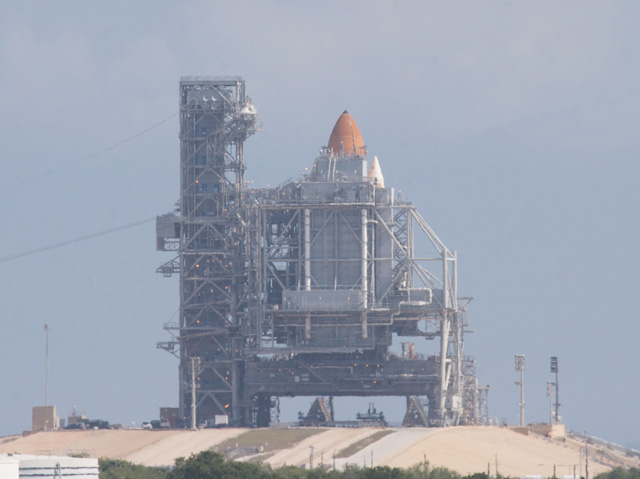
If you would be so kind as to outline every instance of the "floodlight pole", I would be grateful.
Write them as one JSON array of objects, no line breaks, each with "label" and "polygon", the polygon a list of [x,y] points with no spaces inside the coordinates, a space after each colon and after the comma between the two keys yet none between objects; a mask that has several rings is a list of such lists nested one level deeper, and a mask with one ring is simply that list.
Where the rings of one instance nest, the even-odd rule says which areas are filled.
[{"label": "floodlight pole", "polygon": [[45,323],[44,327],[46,339],[46,360],[45,383],[45,406],[48,406],[48,390],[49,362],[49,351],[48,342],[50,327],[49,323]]},{"label": "floodlight pole", "polygon": [[550,404],[549,417],[549,423],[550,427],[554,422],[553,409],[553,384],[551,381],[547,381],[547,397],[549,397]]},{"label": "floodlight pole", "polygon": [[524,369],[523,369],[519,372],[521,373],[520,386],[520,397],[521,395],[520,404],[520,426],[524,426],[524,410],[525,406],[524,395]]},{"label": "floodlight pole", "polygon": [[586,431],[585,432],[585,479],[589,479],[589,471],[588,467],[589,465],[588,454],[588,449],[589,437]]},{"label": "floodlight pole", "polygon": [[551,362],[550,372],[555,374],[556,401],[555,402],[555,422],[558,423],[560,422],[559,409],[560,404],[559,397],[559,382],[558,375],[559,371],[558,358],[554,356],[550,358]]},{"label": "floodlight pole", "polygon": [[560,404],[559,399],[559,387],[558,372],[556,369],[556,374],[555,389],[556,393],[555,414],[555,419],[558,424],[560,422],[559,409]]},{"label": "floodlight pole", "polygon": [[525,405],[524,396],[524,378],[525,360],[525,356],[523,354],[515,355],[515,370],[520,372],[520,381],[515,383],[520,386],[520,404],[519,402],[520,410],[520,427],[524,426],[524,409]]}]

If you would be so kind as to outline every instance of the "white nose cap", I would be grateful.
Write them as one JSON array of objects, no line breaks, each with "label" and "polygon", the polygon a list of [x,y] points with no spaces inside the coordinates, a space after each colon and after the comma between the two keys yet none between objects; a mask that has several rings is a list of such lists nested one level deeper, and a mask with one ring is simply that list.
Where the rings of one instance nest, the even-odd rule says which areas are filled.
[{"label": "white nose cap", "polygon": [[370,180],[375,180],[376,187],[384,188],[384,179],[379,162],[377,156],[374,156],[370,167],[367,176],[367,180],[372,181]]}]

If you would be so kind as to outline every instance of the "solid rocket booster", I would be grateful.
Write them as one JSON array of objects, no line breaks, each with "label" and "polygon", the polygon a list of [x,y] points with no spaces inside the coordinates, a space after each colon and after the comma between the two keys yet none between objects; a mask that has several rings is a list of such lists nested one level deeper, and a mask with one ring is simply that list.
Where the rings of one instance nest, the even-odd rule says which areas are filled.
[{"label": "solid rocket booster", "polygon": [[384,188],[384,179],[379,162],[377,156],[374,157],[368,172],[367,179],[368,181],[374,180],[377,186],[375,187]]}]

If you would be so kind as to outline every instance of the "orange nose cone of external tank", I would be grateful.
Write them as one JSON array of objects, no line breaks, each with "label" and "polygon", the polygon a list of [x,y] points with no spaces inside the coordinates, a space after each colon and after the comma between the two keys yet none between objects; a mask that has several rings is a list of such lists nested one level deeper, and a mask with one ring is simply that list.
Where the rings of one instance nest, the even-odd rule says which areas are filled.
[{"label": "orange nose cone of external tank", "polygon": [[346,156],[366,156],[366,151],[362,136],[355,122],[350,114],[345,110],[339,118],[336,123],[331,134],[328,145],[328,149],[337,155],[343,154]]}]

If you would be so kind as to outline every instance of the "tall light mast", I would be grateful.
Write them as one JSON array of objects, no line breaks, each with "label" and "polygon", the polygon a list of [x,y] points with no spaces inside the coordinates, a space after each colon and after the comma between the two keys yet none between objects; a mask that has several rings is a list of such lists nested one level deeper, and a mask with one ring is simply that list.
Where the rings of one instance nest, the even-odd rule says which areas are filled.
[{"label": "tall light mast", "polygon": [[554,356],[549,359],[551,360],[550,365],[550,372],[555,374],[555,386],[556,390],[555,407],[555,422],[558,423],[560,422],[559,415],[559,408],[560,404],[559,399],[559,385],[558,372],[559,374],[558,358]]},{"label": "tall light mast", "polygon": [[520,381],[515,383],[515,384],[520,386],[520,404],[519,402],[520,410],[520,426],[524,426],[524,409],[525,405],[524,396],[524,380],[525,360],[525,356],[522,354],[518,355],[515,355],[515,370],[520,372]]},{"label": "tall light mast", "polygon": [[45,406],[48,406],[48,387],[49,365],[49,351],[48,342],[50,327],[49,323],[45,323],[44,327],[46,339],[46,361],[45,384]]},{"label": "tall light mast", "polygon": [[553,405],[553,387],[554,383],[550,381],[547,381],[547,397],[549,397],[550,404],[549,405],[549,423],[550,427],[554,422]]}]

